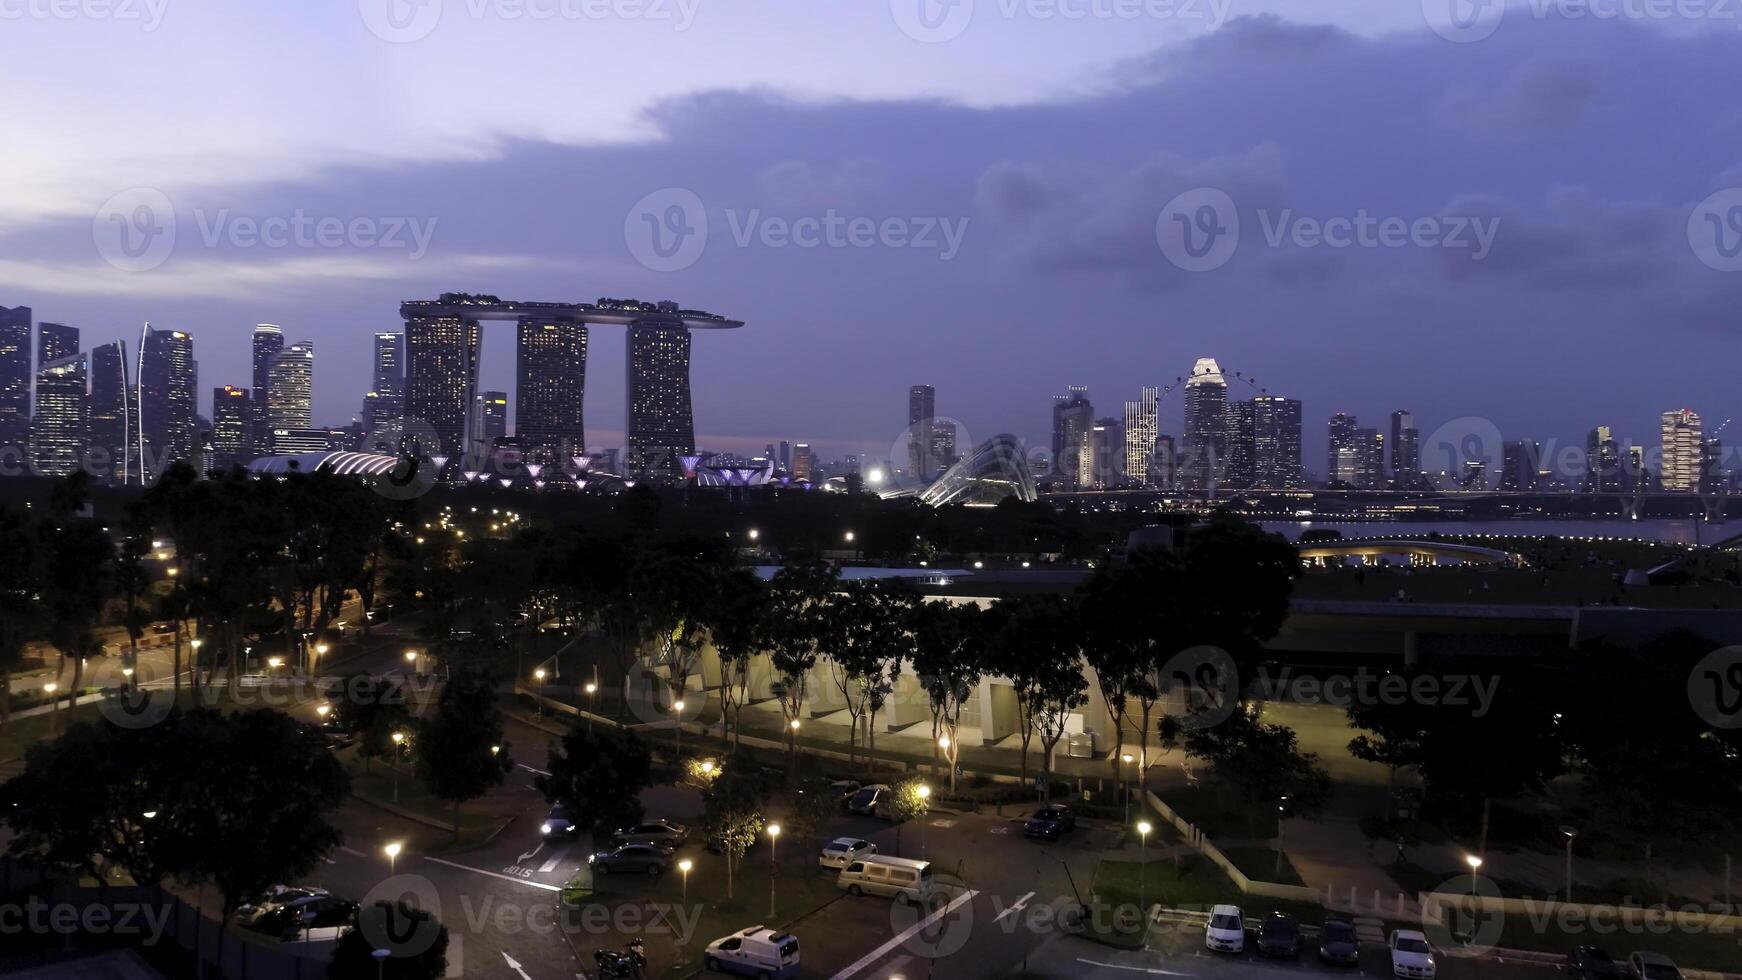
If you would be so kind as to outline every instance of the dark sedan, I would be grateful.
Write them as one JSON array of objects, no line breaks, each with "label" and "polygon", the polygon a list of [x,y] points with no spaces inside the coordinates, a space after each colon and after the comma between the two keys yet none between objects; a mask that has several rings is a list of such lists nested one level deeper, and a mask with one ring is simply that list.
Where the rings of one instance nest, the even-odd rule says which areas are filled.
[{"label": "dark sedan", "polygon": [[626,844],[612,849],[598,852],[589,857],[588,861],[596,876],[622,872],[658,875],[670,869],[673,859],[673,849],[651,844]]},{"label": "dark sedan", "polygon": [[1566,972],[1567,976],[1579,980],[1625,980],[1626,974],[1607,952],[1595,946],[1578,946],[1568,955]]},{"label": "dark sedan", "polygon": [[1035,811],[1025,823],[1023,832],[1025,837],[1049,840],[1056,840],[1061,834],[1075,830],[1075,816],[1068,806],[1061,804],[1050,804]]},{"label": "dark sedan", "polygon": [[286,940],[295,938],[306,930],[350,925],[355,919],[359,904],[322,893],[297,897],[281,902],[272,902],[259,906],[243,917],[241,924],[250,930],[275,936]]},{"label": "dark sedan", "polygon": [[1350,967],[1359,965],[1359,945],[1354,923],[1346,918],[1329,918],[1320,926],[1318,954],[1320,961],[1330,965]]},{"label": "dark sedan", "polygon": [[1259,926],[1257,940],[1257,951],[1260,956],[1287,959],[1298,958],[1301,948],[1301,932],[1297,921],[1293,916],[1274,912],[1264,917]]}]

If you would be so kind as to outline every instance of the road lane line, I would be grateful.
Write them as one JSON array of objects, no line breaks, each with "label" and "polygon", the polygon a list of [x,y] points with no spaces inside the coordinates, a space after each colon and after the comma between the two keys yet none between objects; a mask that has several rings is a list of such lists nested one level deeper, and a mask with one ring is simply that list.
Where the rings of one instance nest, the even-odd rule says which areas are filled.
[{"label": "road lane line", "polygon": [[366,856],[364,853],[348,846],[341,845],[338,849],[352,856],[361,858]]},{"label": "road lane line", "polygon": [[1078,958],[1077,962],[1102,968],[1123,970],[1144,973],[1150,975],[1182,977],[1195,977],[1197,974],[1183,973],[1153,968],[1096,961],[1084,958]]},{"label": "road lane line", "polygon": [[550,776],[549,772],[531,767],[522,763],[517,763],[518,768],[524,769],[535,774],[543,776]]},{"label": "road lane line", "polygon": [[1034,897],[1036,893],[1032,891],[1022,896],[1018,899],[1010,906],[996,916],[993,921],[996,923],[1000,922],[1007,917],[1023,910],[1030,899]]},{"label": "road lane line", "polygon": [[539,868],[537,873],[548,873],[554,870],[560,861],[567,856],[569,848],[563,847],[554,852],[550,858]]},{"label": "road lane line", "polygon": [[846,980],[865,969],[930,925],[974,898],[979,892],[970,890],[957,897],[947,905],[911,926],[856,962],[833,976],[832,980]]},{"label": "road lane line", "polygon": [[475,868],[434,857],[426,856],[424,860],[433,862],[458,869],[492,877],[547,891],[560,892],[562,888],[554,885],[546,884],[496,872]]}]

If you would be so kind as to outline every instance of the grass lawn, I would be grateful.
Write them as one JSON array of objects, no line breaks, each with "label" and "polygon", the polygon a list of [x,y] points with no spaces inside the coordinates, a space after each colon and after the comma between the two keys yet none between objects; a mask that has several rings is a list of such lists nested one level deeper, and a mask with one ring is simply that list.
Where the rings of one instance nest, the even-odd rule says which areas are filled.
[{"label": "grass lawn", "polygon": [[[392,770],[379,758],[366,772],[364,763],[352,750],[343,755],[346,768],[351,778],[351,791],[353,796],[394,805],[394,778]],[[445,824],[454,822],[453,804],[431,796],[407,767],[398,773],[398,807]],[[500,822],[476,803],[461,806],[459,817],[459,839],[461,845],[477,842],[496,829]]]},{"label": "grass lawn", "polygon": [[1279,834],[1276,813],[1247,807],[1234,798],[1222,799],[1214,788],[1206,785],[1198,788],[1169,790],[1158,795],[1181,817],[1201,830],[1213,840],[1272,840]]},{"label": "grass lawn", "polygon": [[1182,910],[1207,911],[1216,904],[1239,904],[1250,914],[1275,910],[1294,914],[1304,922],[1320,922],[1326,913],[1318,903],[1288,901],[1246,895],[1212,862],[1198,854],[1184,854],[1176,862],[1173,858],[1154,859],[1142,865],[1138,862],[1105,860],[1098,866],[1094,882],[1094,892],[1100,902],[1115,904],[1136,904],[1140,899],[1149,905]]},{"label": "grass lawn", "polygon": [[1569,913],[1565,915],[1554,914],[1545,906],[1525,914],[1507,915],[1496,947],[1564,954],[1575,945],[1596,944],[1619,960],[1635,950],[1649,950],[1669,956],[1684,970],[1733,971],[1742,963],[1742,937],[1735,932],[1683,931],[1667,923],[1626,927],[1617,922],[1604,919],[1591,920]]},{"label": "grass lawn", "polygon": [[1250,879],[1288,885],[1304,886],[1304,882],[1286,856],[1273,849],[1258,847],[1234,847],[1223,850],[1224,855]]}]

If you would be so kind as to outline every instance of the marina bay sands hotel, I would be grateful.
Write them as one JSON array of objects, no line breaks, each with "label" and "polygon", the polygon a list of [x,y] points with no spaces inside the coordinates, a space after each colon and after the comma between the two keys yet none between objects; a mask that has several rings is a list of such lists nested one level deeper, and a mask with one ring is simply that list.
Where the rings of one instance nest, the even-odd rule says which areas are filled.
[{"label": "marina bay sands hotel", "polygon": [[517,324],[516,436],[528,461],[560,464],[585,453],[583,411],[589,326],[596,324],[627,328],[626,474],[659,476],[677,473],[676,458],[696,451],[690,384],[691,330],[740,328],[744,324],[705,312],[681,309],[675,303],[604,299],[592,304],[505,301],[493,296],[449,293],[436,300],[405,301],[401,306],[406,342],[405,418],[429,425],[440,442],[440,452],[451,457],[487,451],[479,383],[483,322],[511,320]]}]

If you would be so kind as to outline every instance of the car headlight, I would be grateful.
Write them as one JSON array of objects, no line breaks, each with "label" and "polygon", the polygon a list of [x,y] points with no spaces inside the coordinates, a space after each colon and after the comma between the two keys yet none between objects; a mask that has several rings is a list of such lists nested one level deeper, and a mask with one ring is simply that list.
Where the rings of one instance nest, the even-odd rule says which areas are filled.
[{"label": "car headlight", "polygon": [[547,835],[551,833],[553,827],[548,823],[541,824],[541,834]]}]

